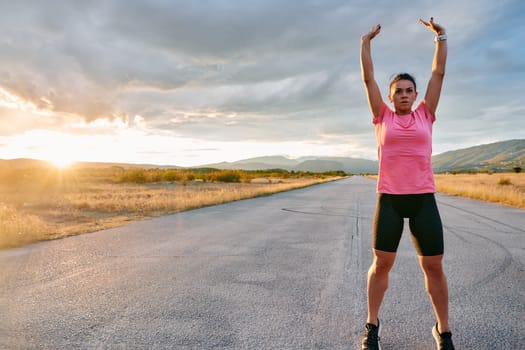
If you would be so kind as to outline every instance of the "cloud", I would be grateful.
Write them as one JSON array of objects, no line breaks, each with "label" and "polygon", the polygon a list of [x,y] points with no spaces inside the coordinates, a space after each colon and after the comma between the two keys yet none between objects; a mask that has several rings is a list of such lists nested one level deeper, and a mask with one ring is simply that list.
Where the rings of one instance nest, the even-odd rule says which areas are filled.
[{"label": "cloud", "polygon": [[[475,139],[494,137],[505,138],[524,125],[517,115],[522,113],[525,64],[522,46],[524,5],[519,0],[487,1],[389,1],[342,0],[310,1],[237,1],[231,0],[197,1],[139,0],[80,1],[52,0],[44,2],[21,0],[2,3],[0,18],[0,89],[34,107],[31,111],[16,110],[0,105],[1,135],[18,133],[34,128],[83,133],[94,128],[84,127],[102,119],[109,120],[105,133],[124,125],[128,128],[181,137],[224,142],[231,140],[262,142],[317,140],[321,142],[353,142],[356,148],[373,149],[375,142],[359,67],[359,36],[377,22],[384,28],[372,46],[377,79],[386,97],[389,76],[402,70],[414,73],[422,91],[429,76],[433,50],[432,35],[417,22],[418,18],[434,17],[446,26],[449,37],[449,57],[435,138],[438,143],[452,145],[451,133],[475,143]],[[474,127],[466,127],[462,120],[479,121]],[[486,113],[492,107],[496,108],[490,119]],[[497,136],[487,131],[496,125]],[[136,115],[141,116],[141,123],[134,123]],[[509,103],[514,107],[504,108]]]}]

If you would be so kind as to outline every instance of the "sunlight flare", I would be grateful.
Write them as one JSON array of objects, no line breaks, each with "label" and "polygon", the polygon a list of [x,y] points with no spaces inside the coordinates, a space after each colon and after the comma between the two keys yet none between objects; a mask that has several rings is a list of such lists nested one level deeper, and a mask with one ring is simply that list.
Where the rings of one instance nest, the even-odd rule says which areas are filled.
[{"label": "sunlight flare", "polygon": [[64,169],[69,167],[75,162],[74,160],[69,158],[66,156],[57,156],[56,158],[48,159],[49,162],[54,166],[60,169]]}]

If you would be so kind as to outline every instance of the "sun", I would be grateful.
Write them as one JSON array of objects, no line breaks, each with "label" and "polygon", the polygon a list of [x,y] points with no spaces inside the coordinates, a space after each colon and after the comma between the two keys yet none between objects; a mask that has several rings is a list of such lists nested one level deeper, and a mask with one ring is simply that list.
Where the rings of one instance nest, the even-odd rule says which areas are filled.
[{"label": "sun", "polygon": [[70,158],[65,156],[60,156],[62,157],[54,157],[48,160],[52,165],[60,169],[64,169],[69,167],[75,162],[74,160]]}]

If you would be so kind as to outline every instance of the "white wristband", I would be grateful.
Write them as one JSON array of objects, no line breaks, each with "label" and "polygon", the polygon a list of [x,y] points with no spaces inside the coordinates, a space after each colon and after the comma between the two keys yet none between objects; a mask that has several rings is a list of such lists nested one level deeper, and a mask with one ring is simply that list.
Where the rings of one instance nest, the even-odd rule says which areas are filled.
[{"label": "white wristband", "polygon": [[435,42],[439,41],[443,41],[447,40],[447,36],[446,34],[443,34],[435,36],[434,41]]}]

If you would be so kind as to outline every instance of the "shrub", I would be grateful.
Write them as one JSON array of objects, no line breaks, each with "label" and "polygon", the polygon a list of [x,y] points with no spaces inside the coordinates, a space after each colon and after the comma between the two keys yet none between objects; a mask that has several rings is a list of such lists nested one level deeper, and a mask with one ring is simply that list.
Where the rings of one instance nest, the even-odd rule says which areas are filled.
[{"label": "shrub", "polygon": [[211,181],[223,182],[230,183],[236,182],[240,182],[241,178],[241,174],[240,171],[234,170],[220,170],[222,171],[218,171],[207,174],[207,179]]},{"label": "shrub", "polygon": [[148,179],[147,178],[146,173],[144,169],[128,169],[118,177],[117,182],[121,182],[138,183],[143,184],[141,183],[146,183]]},{"label": "shrub", "polygon": [[498,181],[498,185],[506,186],[507,185],[511,185],[512,183],[510,179],[509,178],[505,178],[503,177]]},{"label": "shrub", "polygon": [[172,182],[176,181],[180,181],[183,177],[180,171],[174,170],[166,170],[164,174],[164,180],[167,181],[172,181]]},{"label": "shrub", "polygon": [[164,172],[161,170],[157,169],[153,169],[147,172],[147,182],[160,182],[164,180]]},{"label": "shrub", "polygon": [[252,182],[253,176],[248,173],[243,172],[241,177],[241,181],[244,183],[248,183],[248,184]]}]

